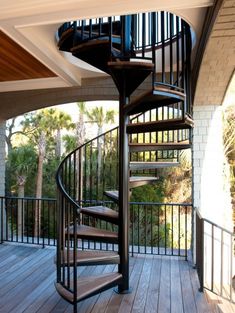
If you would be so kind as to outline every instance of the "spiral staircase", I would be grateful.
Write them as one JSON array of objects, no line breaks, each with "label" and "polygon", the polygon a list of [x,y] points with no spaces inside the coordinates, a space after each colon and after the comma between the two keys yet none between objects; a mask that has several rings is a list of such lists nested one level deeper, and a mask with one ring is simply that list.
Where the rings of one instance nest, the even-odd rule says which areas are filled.
[{"label": "spiral staircase", "polygon": [[[70,52],[74,56],[111,75],[119,93],[119,127],[104,134],[79,147],[64,159],[57,172],[58,195],[59,210],[58,215],[57,273],[56,289],[62,297],[74,305],[74,312],[77,312],[77,303],[100,292],[115,286],[120,293],[129,292],[129,213],[128,204],[132,189],[147,184],[152,184],[158,180],[157,174],[158,168],[178,166],[179,151],[192,147],[190,140],[193,123],[191,115],[190,82],[191,35],[189,25],[177,16],[166,12],[154,12],[125,16],[119,16],[64,23],[58,30],[59,39],[58,46],[61,51]],[[95,276],[79,277],[79,266],[114,264],[116,271]],[[90,249],[89,242],[100,242],[118,249]],[[143,82],[147,88],[143,93],[139,93],[139,87]],[[113,205],[104,205],[108,202]]]}]

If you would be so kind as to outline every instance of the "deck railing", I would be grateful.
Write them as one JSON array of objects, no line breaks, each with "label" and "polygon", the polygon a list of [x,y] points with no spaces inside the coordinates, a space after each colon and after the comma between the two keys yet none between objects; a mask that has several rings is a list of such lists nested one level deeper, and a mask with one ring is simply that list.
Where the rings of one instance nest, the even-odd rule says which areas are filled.
[{"label": "deck railing", "polygon": [[[130,204],[130,246],[129,250],[132,255],[136,253],[166,255],[173,255],[185,257],[187,259],[188,255],[188,251],[191,247],[191,236],[192,208],[191,204],[132,202]],[[57,213],[56,199],[16,198],[18,197],[0,197],[0,214],[2,222],[5,223],[5,228],[2,234],[3,241],[7,241],[30,244],[45,245],[55,246],[56,242],[56,233],[57,229],[56,222],[56,211]],[[117,250],[118,246],[105,244],[83,240],[79,240],[79,248],[85,249]],[[108,229],[112,228],[111,224],[86,216],[81,216],[83,223],[92,226]],[[40,236],[38,233],[34,234],[35,224],[35,209],[36,205],[41,207],[40,221],[41,227]],[[114,208],[115,205],[110,201],[104,201],[101,203]],[[86,201],[83,205],[92,205],[97,204],[97,201]]]},{"label": "deck railing", "polygon": [[196,213],[196,263],[200,284],[201,292],[205,288],[218,295],[235,303],[235,293],[233,289],[233,284],[232,280],[235,273],[235,234],[228,230],[206,219],[201,217],[199,212]]},{"label": "deck railing", "polygon": [[[56,199],[39,199],[28,197],[23,198],[13,197],[0,197],[0,213],[2,224],[1,230],[2,228],[1,241],[9,241],[21,243],[34,244],[42,245],[43,247],[46,245],[56,245],[56,233],[57,229],[56,222]],[[36,217],[34,212],[39,212],[40,216]],[[36,211],[36,207],[41,209]]]}]

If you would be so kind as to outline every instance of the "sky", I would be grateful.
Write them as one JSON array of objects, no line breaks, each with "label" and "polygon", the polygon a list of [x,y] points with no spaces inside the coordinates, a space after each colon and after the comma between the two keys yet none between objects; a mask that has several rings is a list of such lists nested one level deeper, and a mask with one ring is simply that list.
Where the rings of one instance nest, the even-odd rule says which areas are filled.
[{"label": "sky", "polygon": [[[103,106],[105,110],[113,110],[117,113],[116,115],[116,119],[114,124],[109,124],[104,126],[103,129],[104,132],[117,126],[118,124],[118,101],[90,101],[85,103],[88,109],[91,109],[97,106]],[[79,112],[78,108],[76,104],[77,103],[69,103],[67,104],[63,104],[55,107],[65,112],[70,115],[71,115],[73,122],[76,122],[78,118]],[[85,135],[86,139],[91,139],[97,136],[98,129],[96,124],[85,124],[86,133]]]},{"label": "sky", "polygon": [[[86,106],[91,109],[97,106],[102,106],[107,110],[113,109],[114,110],[117,112],[118,112],[118,101],[88,101],[90,102],[86,102]],[[67,103],[69,104],[64,104],[56,106],[55,107],[71,115],[73,121],[76,121],[79,111],[77,107],[76,103]]]}]

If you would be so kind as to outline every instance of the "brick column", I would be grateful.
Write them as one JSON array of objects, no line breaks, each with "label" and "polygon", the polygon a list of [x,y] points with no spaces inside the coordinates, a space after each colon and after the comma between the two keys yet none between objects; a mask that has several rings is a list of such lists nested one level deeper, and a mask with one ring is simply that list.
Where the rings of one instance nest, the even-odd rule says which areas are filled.
[{"label": "brick column", "polygon": [[194,106],[194,118],[195,124],[193,142],[193,173],[194,181],[193,185],[194,205],[200,212],[202,216],[216,223],[229,229],[232,227],[232,212],[229,179],[229,169],[226,158],[223,151],[223,135],[222,112],[222,106]]}]

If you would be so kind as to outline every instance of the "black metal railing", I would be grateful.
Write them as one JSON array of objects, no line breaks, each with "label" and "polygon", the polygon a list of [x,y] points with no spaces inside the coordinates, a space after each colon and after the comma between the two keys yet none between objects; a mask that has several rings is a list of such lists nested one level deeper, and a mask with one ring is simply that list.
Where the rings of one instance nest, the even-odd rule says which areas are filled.
[{"label": "black metal railing", "polygon": [[105,61],[114,60],[128,60],[132,59],[147,60],[151,61],[155,67],[153,73],[153,87],[160,84],[170,89],[173,88],[186,94],[186,100],[181,104],[183,115],[188,114],[192,114],[190,90],[191,86],[190,78],[191,66],[190,62],[191,56],[191,46],[192,46],[190,26],[178,16],[168,12],[154,12],[142,13],[126,16],[117,16],[101,18],[82,20],[64,23],[58,30],[59,39],[70,30],[73,37],[71,49],[81,43],[100,38],[108,40],[110,51],[109,50],[110,59]]},{"label": "black metal railing", "polygon": [[196,263],[200,284],[200,288],[201,292],[205,288],[218,295],[233,302],[235,301],[235,293],[233,289],[233,284],[232,280],[235,273],[235,234],[228,230],[206,219],[201,217],[199,212],[196,212]]},{"label": "black metal railing", "polygon": [[[67,195],[67,202],[69,197],[77,203],[91,199],[97,199],[101,201],[105,200],[104,191],[111,190],[118,190],[118,152],[119,128],[117,127],[87,142],[83,145],[69,154],[61,164],[58,173],[59,185]],[[147,143],[171,143],[189,140],[190,134],[190,130],[174,130],[176,131],[166,130],[168,131],[151,132],[153,133],[131,135],[130,142]],[[176,150],[169,150],[167,151],[154,151],[134,152],[130,153],[130,161],[143,161],[147,162],[156,161],[177,161],[180,153]],[[140,115],[132,120],[132,122],[145,121],[160,119],[164,120],[169,118],[170,113],[164,114],[162,107]],[[145,175],[153,175],[153,170],[145,170],[141,172]],[[177,107],[173,113],[176,114]],[[154,111],[155,115],[151,112]]]},{"label": "black metal railing", "polygon": [[[129,250],[132,255],[136,253],[141,254],[150,254],[179,256],[187,258],[191,245],[192,204],[130,202],[130,245]],[[56,246],[57,204],[56,199],[16,198],[18,197],[0,197],[0,214],[5,217],[1,219],[5,226],[2,232],[2,242],[6,241],[30,244]],[[107,244],[85,240],[78,240],[78,246],[82,249],[117,250],[117,245]],[[83,215],[80,220],[86,225],[97,227],[103,229],[114,229],[115,227],[108,223]],[[42,209],[40,214],[41,226],[41,231],[39,236],[34,234],[35,224],[35,207],[40,204]],[[87,200],[82,203],[83,206],[94,205],[104,205],[115,209],[115,204],[111,201],[106,201],[100,202]]]},{"label": "black metal railing", "polygon": [[[26,198],[10,197],[0,197],[0,209],[2,220],[2,233],[1,237],[3,241],[7,241],[43,245],[41,246],[50,245],[56,246],[57,225],[56,216],[57,209],[56,207],[56,199],[40,199],[25,197]],[[39,212],[39,216],[35,217],[35,212]],[[36,210],[36,206],[40,208],[40,211]],[[37,230],[40,224],[40,231]]]},{"label": "black metal railing", "polygon": [[[122,28],[122,24],[128,24],[132,49],[139,53],[138,57],[144,56],[149,52],[151,52],[153,45],[157,47],[177,39],[182,29],[182,19],[174,14],[167,12],[162,12],[152,12],[136,14],[128,16],[115,16],[98,18],[72,21],[67,22],[60,26],[58,30],[58,37],[61,38],[65,31],[72,30],[78,36],[77,41],[86,41],[109,36],[111,28],[112,28],[112,35],[121,35]],[[120,38],[120,40],[124,40],[124,38]]]},{"label": "black metal railing", "polygon": [[[167,255],[172,256],[179,256],[183,257],[187,260],[191,248],[192,216],[192,205],[187,203],[183,204],[170,203],[134,202],[130,202],[130,240],[129,251],[133,256],[135,253],[142,254]],[[79,248],[84,249],[107,250],[118,251],[118,246],[114,244],[107,244],[86,240],[81,240],[79,243]],[[103,229],[116,231],[116,227],[109,223],[98,220],[91,217],[82,216],[82,223],[86,225]],[[100,202],[92,201],[82,205],[99,205],[103,204],[111,208],[114,208],[113,202],[109,201]]]}]

